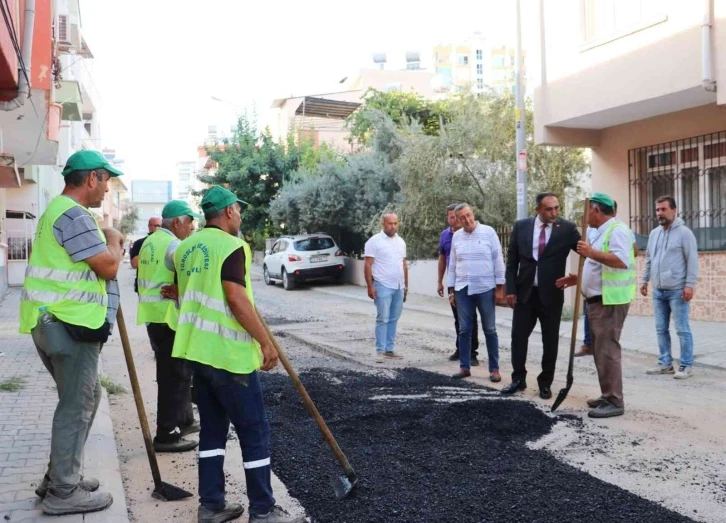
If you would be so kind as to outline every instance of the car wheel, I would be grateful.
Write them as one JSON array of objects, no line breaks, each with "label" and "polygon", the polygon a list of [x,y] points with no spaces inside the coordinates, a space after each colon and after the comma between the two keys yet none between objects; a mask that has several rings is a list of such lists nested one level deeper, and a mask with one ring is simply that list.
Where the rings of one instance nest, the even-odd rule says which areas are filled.
[{"label": "car wheel", "polygon": [[295,282],[292,276],[289,275],[285,269],[283,269],[282,272],[282,276],[283,286],[286,291],[289,291],[294,290],[295,286]]},{"label": "car wheel", "polygon": [[263,266],[263,274],[264,282],[268,285],[275,285],[275,282],[271,279],[267,266],[265,266],[267,265]]}]

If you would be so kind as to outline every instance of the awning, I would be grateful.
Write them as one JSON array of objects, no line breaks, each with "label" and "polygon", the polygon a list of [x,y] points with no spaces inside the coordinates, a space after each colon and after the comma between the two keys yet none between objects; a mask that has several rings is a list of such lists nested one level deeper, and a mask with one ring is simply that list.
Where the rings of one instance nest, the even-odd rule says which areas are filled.
[{"label": "awning", "polygon": [[334,100],[314,97],[305,97],[296,110],[296,115],[302,115],[312,117],[316,117],[336,119],[345,119],[358,109],[361,105],[360,103]]},{"label": "awning", "polygon": [[21,181],[14,156],[6,153],[0,153],[0,188],[17,188],[22,186]]},{"label": "awning", "polygon": [[60,87],[56,90],[55,95],[56,103],[62,104],[62,121],[81,121],[83,112],[83,99],[79,82],[75,81],[61,81]]}]

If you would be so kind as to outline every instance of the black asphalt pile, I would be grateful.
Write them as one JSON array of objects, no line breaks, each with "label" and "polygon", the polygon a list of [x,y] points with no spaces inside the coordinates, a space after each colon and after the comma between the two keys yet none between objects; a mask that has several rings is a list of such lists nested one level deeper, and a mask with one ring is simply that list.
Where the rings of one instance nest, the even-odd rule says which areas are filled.
[{"label": "black asphalt pile", "polygon": [[556,460],[545,451],[530,450],[524,445],[547,434],[555,421],[526,401],[501,401],[487,388],[453,382],[444,376],[413,369],[401,370],[395,378],[354,372],[313,369],[300,377],[361,480],[350,498],[336,502],[330,480],[344,474],[285,374],[264,375],[264,386],[272,433],[273,469],[314,522],[341,523],[411,522],[583,523],[618,522],[656,523],[685,522],[689,519]]}]

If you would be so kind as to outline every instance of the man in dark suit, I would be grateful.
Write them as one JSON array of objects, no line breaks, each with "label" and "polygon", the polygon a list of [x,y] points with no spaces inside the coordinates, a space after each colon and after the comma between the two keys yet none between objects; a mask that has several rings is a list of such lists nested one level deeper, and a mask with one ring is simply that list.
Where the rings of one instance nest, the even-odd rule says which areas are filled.
[{"label": "man in dark suit", "polygon": [[553,380],[558,350],[559,330],[564,299],[564,291],[556,287],[555,282],[566,274],[566,263],[570,250],[576,251],[577,244],[581,237],[574,223],[559,218],[560,207],[556,194],[543,193],[536,196],[536,216],[517,221],[511,234],[506,267],[506,300],[514,310],[511,347],[513,372],[511,384],[502,389],[502,395],[510,395],[526,389],[526,363],[529,338],[538,319],[541,325],[543,346],[542,371],[538,378],[540,398],[551,399],[551,384]]}]

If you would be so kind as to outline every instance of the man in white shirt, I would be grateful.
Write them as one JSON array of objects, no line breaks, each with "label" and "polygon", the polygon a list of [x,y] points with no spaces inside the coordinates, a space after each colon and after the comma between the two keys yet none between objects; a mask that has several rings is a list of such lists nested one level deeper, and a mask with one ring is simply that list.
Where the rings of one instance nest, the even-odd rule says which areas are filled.
[{"label": "man in white shirt", "polygon": [[[578,253],[587,259],[584,264],[582,280],[582,292],[587,303],[595,363],[601,390],[601,397],[586,401],[591,410],[588,415],[593,418],[605,418],[623,415],[624,409],[620,337],[630,304],[636,293],[635,258],[632,238],[627,226],[614,217],[614,202],[610,196],[596,192],[590,199],[589,225],[596,230],[591,237],[592,244],[581,240],[578,244]],[[577,284],[577,276],[571,274],[557,281],[558,287],[563,288]]]},{"label": "man in white shirt", "polygon": [[399,225],[397,215],[393,213],[388,213],[383,216],[382,231],[369,239],[365,245],[365,268],[364,272],[368,290],[368,296],[374,300],[377,310],[375,334],[376,346],[376,357],[379,362],[385,358],[396,359],[403,358],[394,351],[394,344],[397,326],[407,294],[408,286],[408,270],[406,262],[406,243],[397,233]]},{"label": "man in white shirt", "polygon": [[476,221],[471,207],[467,204],[460,204],[455,209],[456,216],[462,227],[453,235],[448,270],[448,279],[447,283],[450,303],[458,310],[460,327],[459,336],[460,372],[451,377],[455,379],[470,377],[471,355],[471,335],[474,310],[479,309],[486,341],[489,363],[490,379],[493,383],[501,381],[499,370],[499,351],[495,320],[495,304],[504,298],[505,268],[500,241],[494,229]]}]

